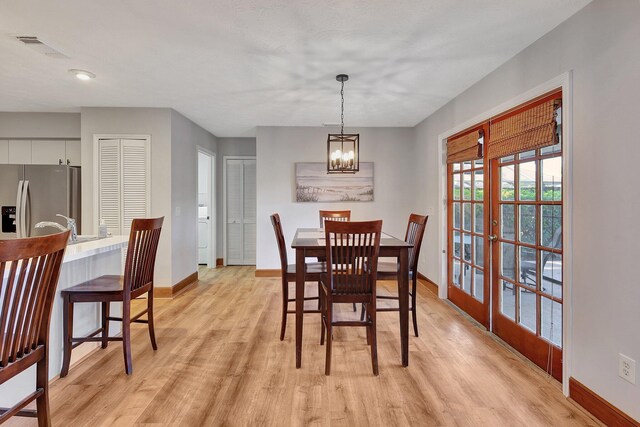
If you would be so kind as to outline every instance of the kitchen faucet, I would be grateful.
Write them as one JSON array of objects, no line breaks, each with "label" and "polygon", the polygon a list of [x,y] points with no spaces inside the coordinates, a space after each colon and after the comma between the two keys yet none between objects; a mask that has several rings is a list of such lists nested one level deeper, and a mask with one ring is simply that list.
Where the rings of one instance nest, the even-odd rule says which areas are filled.
[{"label": "kitchen faucet", "polygon": [[62,231],[70,230],[71,232],[69,238],[70,241],[75,242],[77,241],[77,233],[76,220],[65,216],[60,214],[56,214],[56,216],[64,218],[67,222],[66,228],[57,222],[47,221],[38,222],[35,226],[35,228],[39,228],[50,227],[56,228]]}]

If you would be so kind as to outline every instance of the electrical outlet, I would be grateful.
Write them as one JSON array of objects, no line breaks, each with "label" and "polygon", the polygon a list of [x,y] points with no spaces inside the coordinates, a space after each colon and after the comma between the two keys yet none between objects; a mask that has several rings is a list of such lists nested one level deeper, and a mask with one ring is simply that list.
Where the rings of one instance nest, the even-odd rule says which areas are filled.
[{"label": "electrical outlet", "polygon": [[632,384],[636,384],[636,369],[635,360],[632,359],[620,353],[619,356],[619,376]]}]

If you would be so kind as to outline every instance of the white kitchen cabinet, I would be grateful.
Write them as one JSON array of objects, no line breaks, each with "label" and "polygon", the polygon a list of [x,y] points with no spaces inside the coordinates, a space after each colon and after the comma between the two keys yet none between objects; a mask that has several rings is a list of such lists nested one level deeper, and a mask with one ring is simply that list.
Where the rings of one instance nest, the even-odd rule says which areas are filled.
[{"label": "white kitchen cabinet", "polygon": [[81,144],[80,140],[66,140],[65,143],[66,160],[66,164],[73,166],[81,166]]},{"label": "white kitchen cabinet", "polygon": [[66,163],[65,142],[64,140],[33,140],[31,143],[31,164],[48,165],[57,165]]},{"label": "white kitchen cabinet", "polygon": [[32,147],[31,141],[27,140],[8,140],[8,164],[31,164]]},{"label": "white kitchen cabinet", "polygon": [[9,144],[8,145],[8,140],[0,140],[0,164],[7,164],[9,160],[8,148]]}]

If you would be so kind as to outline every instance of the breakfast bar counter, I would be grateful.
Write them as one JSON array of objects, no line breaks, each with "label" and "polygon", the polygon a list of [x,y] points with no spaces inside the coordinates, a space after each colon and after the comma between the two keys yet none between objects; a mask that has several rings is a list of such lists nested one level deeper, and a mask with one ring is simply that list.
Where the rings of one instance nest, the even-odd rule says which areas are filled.
[{"label": "breakfast bar counter", "polygon": [[[64,257],[52,312],[50,331],[49,366],[49,375],[50,379],[58,376],[62,367],[63,344],[63,323],[61,291],[86,281],[105,275],[121,275],[123,270],[123,258],[122,253],[128,242],[128,236],[114,236],[101,239],[87,240],[87,237],[79,236],[80,242],[67,246]],[[33,367],[5,383],[0,385],[0,407],[6,407],[14,404],[23,397],[32,392],[35,382],[35,365]],[[78,304],[74,313],[74,335],[84,335],[93,331],[101,326],[100,304]],[[99,346],[99,343],[86,343],[76,348],[72,354],[72,364]],[[117,316],[121,314],[121,304],[113,303],[111,313]],[[119,322],[113,322],[110,332],[111,336],[121,331]],[[7,277],[2,277],[2,289],[6,286]]]}]

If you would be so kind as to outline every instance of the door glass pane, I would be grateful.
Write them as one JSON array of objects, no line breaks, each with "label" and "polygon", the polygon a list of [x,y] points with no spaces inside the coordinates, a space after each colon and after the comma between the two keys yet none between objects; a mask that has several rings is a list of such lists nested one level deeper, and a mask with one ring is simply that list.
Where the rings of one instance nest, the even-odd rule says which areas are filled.
[{"label": "door glass pane", "polygon": [[514,200],[514,164],[509,166],[504,166],[500,167],[500,180],[501,196],[501,200]]},{"label": "door glass pane", "polygon": [[535,287],[537,282],[537,273],[536,250],[531,248],[520,246],[519,248],[520,256],[519,260],[520,264],[520,270],[521,274],[520,281],[524,284],[530,286]]},{"label": "door glass pane", "polygon": [[462,196],[464,200],[470,200],[471,198],[471,172],[464,172],[463,174],[462,191]]},{"label": "door glass pane", "polygon": [[454,259],[453,262],[453,275],[452,282],[455,286],[460,287],[460,261]]},{"label": "door glass pane", "polygon": [[529,151],[523,152],[518,155],[519,159],[521,160],[533,157],[535,156],[535,150],[533,150]]},{"label": "door glass pane", "polygon": [[514,160],[514,156],[512,155],[508,156],[506,156],[501,158],[500,161],[502,163],[510,162]]},{"label": "door glass pane", "polygon": [[484,237],[476,236],[474,238],[475,242],[474,253],[474,264],[481,267],[484,266]]},{"label": "door glass pane", "polygon": [[541,296],[541,336],[562,348],[562,304]]},{"label": "door glass pane", "polygon": [[536,332],[536,295],[535,293],[524,288],[518,288],[519,292],[519,323],[534,333]]},{"label": "door glass pane", "polygon": [[509,205],[505,204],[500,206],[501,212],[501,235],[502,239],[515,240],[514,221],[515,216],[514,211],[514,205]]},{"label": "door glass pane", "polygon": [[468,262],[471,262],[471,236],[468,234],[464,233],[462,236],[463,242],[463,259]]},{"label": "door glass pane", "polygon": [[558,205],[541,205],[541,244],[544,246],[556,249],[562,249],[562,208]]},{"label": "door glass pane", "polygon": [[471,167],[471,161],[466,161],[462,163],[463,166],[462,166],[464,170],[472,168]]},{"label": "door glass pane", "polygon": [[453,234],[453,243],[454,257],[460,258],[461,256],[460,234],[460,232],[458,231],[454,231]]},{"label": "door glass pane", "polygon": [[483,159],[478,159],[474,161],[474,167],[482,167],[483,165]]},{"label": "door glass pane", "polygon": [[453,170],[455,171],[459,171],[461,168],[461,164],[459,163],[453,163],[452,166],[453,166]]},{"label": "door glass pane", "polygon": [[501,313],[513,320],[515,320],[515,292],[513,284],[503,280],[499,280],[500,298],[500,309]]},{"label": "door glass pane", "polygon": [[484,176],[483,171],[479,170],[474,172],[474,200],[483,200],[484,192]]},{"label": "door glass pane", "polygon": [[460,200],[460,178],[461,178],[460,174],[453,174],[453,199],[456,200]]},{"label": "door glass pane", "polygon": [[524,243],[532,244],[536,244],[536,219],[536,205],[519,205],[519,229],[520,227],[519,233],[520,241]]},{"label": "door glass pane", "polygon": [[474,288],[473,295],[478,301],[483,302],[484,294],[484,274],[483,270],[478,269],[474,269],[475,273],[474,280]]},{"label": "door glass pane", "polygon": [[536,181],[537,177],[536,172],[537,169],[535,160],[534,162],[521,163],[519,166],[519,200],[527,201],[531,200],[532,201],[536,200]]},{"label": "door glass pane", "polygon": [[472,268],[467,264],[462,264],[463,284],[463,290],[467,293],[471,294],[472,272]]},{"label": "door glass pane", "polygon": [[547,201],[560,201],[562,198],[562,157],[553,157],[541,161],[542,177],[542,200]]},{"label": "door glass pane", "polygon": [[460,217],[461,219],[460,203],[458,202],[454,202],[453,205],[453,227],[459,229],[461,228]]},{"label": "door glass pane", "polygon": [[483,209],[483,205],[480,203],[475,203],[474,206],[474,214],[475,212],[474,221],[474,231],[477,233],[483,233],[484,223]]},{"label": "door glass pane", "polygon": [[471,203],[463,203],[463,229],[467,231],[471,231]]},{"label": "door glass pane", "polygon": [[563,298],[562,281],[562,255],[545,251],[541,251],[542,285],[542,291],[551,295],[557,298]]},{"label": "door glass pane", "polygon": [[515,280],[515,245],[508,243],[501,242],[501,265],[500,274],[505,277]]},{"label": "door glass pane", "polygon": [[545,155],[559,152],[561,149],[561,145],[562,144],[558,143],[551,146],[548,146],[540,149],[540,151],[541,155]]}]

